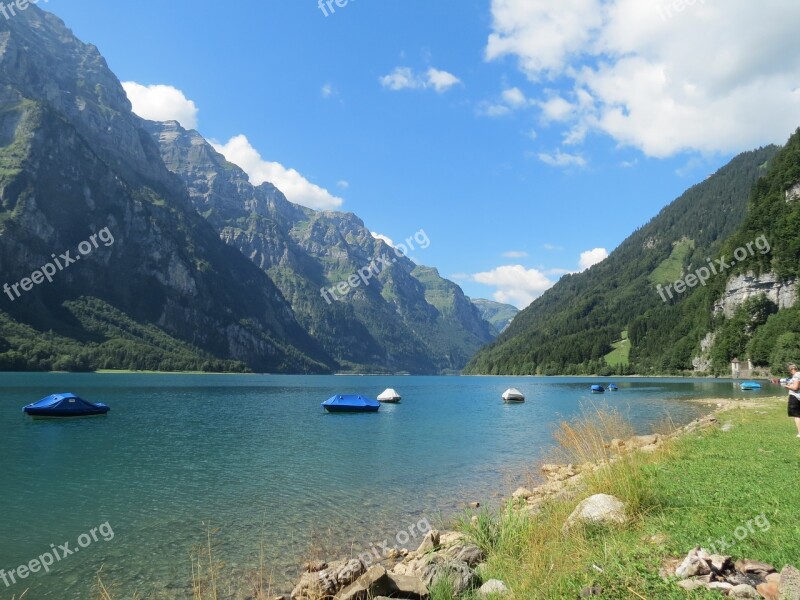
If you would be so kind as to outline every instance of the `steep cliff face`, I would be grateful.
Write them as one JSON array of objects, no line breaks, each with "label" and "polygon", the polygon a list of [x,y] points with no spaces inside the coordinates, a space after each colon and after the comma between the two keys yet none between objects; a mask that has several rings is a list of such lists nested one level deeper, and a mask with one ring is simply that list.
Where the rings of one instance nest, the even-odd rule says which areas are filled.
[{"label": "steep cliff face", "polygon": [[723,295],[714,305],[714,314],[722,313],[727,318],[732,317],[738,308],[751,298],[763,295],[777,306],[780,310],[793,307],[797,303],[798,295],[798,285],[797,280],[793,278],[787,281],[783,281],[774,273],[765,273],[757,275],[751,272],[733,276],[727,281]]},{"label": "steep cliff face", "polygon": [[[20,281],[68,249],[78,258],[50,281],[34,287],[19,298],[10,293],[0,297],[0,308],[16,320],[41,331],[52,330],[71,339],[98,342],[104,341],[64,307],[73,299],[95,297],[139,322],[157,325],[165,332],[217,358],[239,360],[260,371],[326,372],[333,364],[330,358],[295,320],[290,306],[268,276],[219,238],[216,232],[194,209],[180,180],[165,168],[156,145],[130,107],[122,87],[95,48],[78,41],[59,19],[32,6],[13,19],[0,21],[0,268],[7,283]],[[114,242],[78,256],[78,245],[106,227]]]},{"label": "steep cliff face", "polygon": [[[146,126],[159,146],[164,163],[186,184],[194,207],[214,226],[223,241],[236,248],[273,279],[290,304],[298,320],[344,370],[395,371],[430,373],[460,369],[477,349],[493,337],[489,327],[458,286],[440,277],[436,270],[419,267],[371,234],[360,219],[350,213],[314,211],[289,202],[279,190],[269,183],[253,186],[244,172],[224,159],[198,132],[185,130],[177,122],[151,123]],[[417,244],[431,243],[427,236],[420,235]]]}]

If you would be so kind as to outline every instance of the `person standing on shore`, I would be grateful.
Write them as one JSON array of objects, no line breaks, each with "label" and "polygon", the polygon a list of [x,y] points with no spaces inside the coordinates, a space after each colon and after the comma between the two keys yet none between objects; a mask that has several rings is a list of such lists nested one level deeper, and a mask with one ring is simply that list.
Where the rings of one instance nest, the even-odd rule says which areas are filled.
[{"label": "person standing on shore", "polygon": [[793,363],[787,365],[788,369],[793,377],[786,383],[786,388],[790,390],[788,402],[788,416],[794,418],[798,432],[797,437],[800,438],[800,372],[795,364]]}]

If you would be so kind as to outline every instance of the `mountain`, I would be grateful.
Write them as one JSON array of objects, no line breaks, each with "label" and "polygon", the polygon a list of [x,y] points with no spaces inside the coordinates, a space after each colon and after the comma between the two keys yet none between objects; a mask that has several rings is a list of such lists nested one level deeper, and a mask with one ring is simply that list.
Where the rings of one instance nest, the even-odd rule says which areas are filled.
[{"label": "mountain", "polygon": [[32,6],[12,19],[0,20],[0,235],[0,270],[6,279],[0,305],[0,367],[26,369],[125,367],[146,368],[156,356],[166,359],[160,367],[288,372],[330,372],[335,362],[295,319],[290,305],[270,278],[239,252],[221,240],[216,230],[194,209],[183,183],[164,166],[158,147],[132,110],[123,88],[95,47],[81,42],[54,16]]},{"label": "mountain", "polygon": [[[765,174],[780,148],[771,146],[741,154],[705,181],[691,188],[623,242],[607,259],[585,272],[563,276],[557,284],[515,317],[504,333],[474,356],[465,370],[469,373],[504,374],[662,373],[679,371],[689,365],[700,350],[701,339],[712,327],[713,317],[711,307],[701,293],[708,294],[709,285],[670,299],[662,286],[673,282],[719,254],[727,240],[747,219],[748,198],[755,182]],[[725,277],[718,277],[713,282],[724,287]]]},{"label": "mountain", "polygon": [[514,306],[484,299],[471,299],[471,301],[478,310],[482,318],[490,323],[494,335],[497,336],[505,330],[517,314],[520,312],[518,308]]},{"label": "mountain", "polygon": [[[419,266],[371,234],[360,219],[351,213],[315,211],[292,203],[272,184],[252,185],[246,173],[228,161],[196,131],[187,131],[175,122],[150,122],[145,125],[158,145],[164,164],[181,179],[197,212],[205,217],[224,241],[245,256],[272,279],[290,304],[298,321],[335,360],[340,371],[434,373],[460,370],[478,349],[493,338],[492,329],[455,283],[443,279],[435,269]],[[432,242],[422,229],[405,242],[422,251]]]}]

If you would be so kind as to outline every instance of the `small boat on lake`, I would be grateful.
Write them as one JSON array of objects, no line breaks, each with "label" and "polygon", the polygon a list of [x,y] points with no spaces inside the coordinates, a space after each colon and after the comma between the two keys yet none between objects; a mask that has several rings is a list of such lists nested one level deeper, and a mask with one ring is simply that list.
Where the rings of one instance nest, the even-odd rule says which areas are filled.
[{"label": "small boat on lake", "polygon": [[616,384],[612,383],[607,386],[607,390],[610,391],[618,391],[619,389],[619,388]]},{"label": "small boat on lake", "polygon": [[603,393],[605,392],[605,388],[603,386],[595,384],[590,387],[592,393]]},{"label": "small boat on lake", "polygon": [[502,394],[502,398],[504,402],[509,403],[520,403],[525,402],[525,397],[518,389],[514,388],[509,388]]},{"label": "small boat on lake", "polygon": [[747,391],[760,390],[762,386],[760,383],[753,381],[749,381],[740,383],[740,389],[743,391]]},{"label": "small boat on lake", "polygon": [[111,409],[107,405],[100,403],[93,404],[71,393],[61,393],[48,396],[36,402],[23,407],[23,412],[35,418],[58,418],[83,417],[105,415]]},{"label": "small boat on lake", "polygon": [[383,392],[377,396],[377,401],[384,403],[399,403],[402,398],[398,392],[392,388],[388,388]]},{"label": "small boat on lake", "polygon": [[336,395],[321,404],[328,412],[377,412],[380,407],[380,402],[360,395]]}]

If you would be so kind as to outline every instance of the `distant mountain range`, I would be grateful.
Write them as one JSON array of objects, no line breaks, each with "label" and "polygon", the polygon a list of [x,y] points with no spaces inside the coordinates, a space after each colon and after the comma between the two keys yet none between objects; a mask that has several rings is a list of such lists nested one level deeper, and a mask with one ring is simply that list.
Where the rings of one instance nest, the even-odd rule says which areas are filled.
[{"label": "distant mountain range", "polygon": [[741,154],[701,184],[696,185],[622,243],[606,260],[583,273],[568,275],[516,317],[506,331],[471,360],[465,372],[476,374],[700,374],[731,375],[737,358],[745,376],[759,372],[785,373],[785,362],[800,360],[800,308],[797,303],[800,268],[800,133],[795,133],[784,148],[772,146]]},{"label": "distant mountain range", "polygon": [[[13,19],[0,22],[4,42],[0,49],[0,260],[7,291],[0,296],[0,369],[50,369],[85,370],[101,368],[318,373],[337,371],[429,373],[456,372],[505,325],[509,309],[487,301],[473,304],[457,285],[440,277],[435,269],[419,266],[373,236],[356,216],[347,213],[317,212],[291,203],[272,184],[251,185],[245,173],[214,150],[197,132],[184,130],[177,122],[151,123],[133,114],[124,90],[95,47],[78,41],[58,18],[33,6]],[[66,251],[73,260],[63,266],[56,257]],[[102,230],[113,243],[96,243]]]}]

